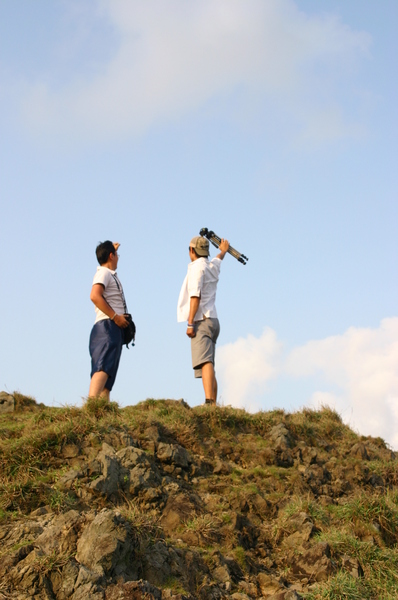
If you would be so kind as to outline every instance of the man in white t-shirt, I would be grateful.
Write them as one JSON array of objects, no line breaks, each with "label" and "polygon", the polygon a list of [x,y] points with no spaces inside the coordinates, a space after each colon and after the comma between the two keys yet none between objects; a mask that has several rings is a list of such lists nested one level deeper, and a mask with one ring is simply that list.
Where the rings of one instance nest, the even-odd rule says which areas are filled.
[{"label": "man in white t-shirt", "polygon": [[123,328],[127,327],[128,323],[125,317],[126,307],[122,286],[117,276],[116,271],[119,258],[117,251],[120,244],[106,241],[99,244],[96,249],[96,254],[99,266],[94,277],[90,297],[95,306],[96,318],[91,332],[89,345],[91,360],[91,380],[89,392],[89,397],[96,397],[100,396],[109,399],[110,392],[114,384],[119,364],[123,343]]},{"label": "man in white t-shirt", "polygon": [[191,262],[188,266],[188,271],[182,286],[178,302],[177,315],[178,322],[188,320],[186,335],[191,338],[192,364],[195,376],[202,379],[205,395],[205,403],[215,405],[217,398],[217,383],[214,366],[215,362],[215,348],[220,329],[215,303],[217,286],[220,272],[221,262],[229,248],[229,241],[222,239],[220,246],[220,253],[209,262],[209,241],[201,236],[196,236],[191,241],[189,247],[189,254]]}]

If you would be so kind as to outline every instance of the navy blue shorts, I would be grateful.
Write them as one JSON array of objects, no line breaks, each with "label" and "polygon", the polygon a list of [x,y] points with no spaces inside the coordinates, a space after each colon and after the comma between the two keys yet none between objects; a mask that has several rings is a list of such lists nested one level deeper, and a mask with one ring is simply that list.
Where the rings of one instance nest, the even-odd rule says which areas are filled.
[{"label": "navy blue shorts", "polygon": [[89,348],[92,366],[91,371],[91,378],[95,372],[103,371],[109,376],[105,385],[106,390],[111,391],[114,384],[120,360],[123,343],[123,330],[119,327],[110,319],[105,319],[98,322],[94,325],[90,335]]}]

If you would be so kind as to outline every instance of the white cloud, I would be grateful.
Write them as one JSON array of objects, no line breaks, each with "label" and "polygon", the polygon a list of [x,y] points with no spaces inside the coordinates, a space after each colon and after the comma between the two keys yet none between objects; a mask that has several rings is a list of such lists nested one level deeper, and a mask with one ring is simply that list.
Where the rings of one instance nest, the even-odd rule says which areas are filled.
[{"label": "white cloud", "polygon": [[[334,407],[353,428],[364,435],[380,436],[398,450],[398,316],[382,320],[379,328],[350,328],[343,334],[309,342],[282,356],[282,348],[274,331],[266,330],[259,339],[252,336],[220,348],[217,355],[221,358],[221,368],[218,372],[225,403],[244,407],[250,410],[260,410],[267,384],[273,378],[304,378],[313,383],[313,392],[309,394],[307,405],[312,406],[328,405]],[[319,376],[324,381],[319,385]]]},{"label": "white cloud", "polygon": [[383,319],[378,329],[350,328],[344,334],[317,341],[311,341],[299,348],[294,349],[286,360],[286,371],[295,377],[310,376],[318,372],[324,376],[326,384],[330,383],[340,388],[340,393],[325,396],[323,390],[316,390],[312,398],[312,403],[332,403],[345,419],[363,434],[378,435],[388,440],[394,447],[398,448],[398,318]]},{"label": "white cloud", "polygon": [[141,132],[157,122],[176,118],[196,109],[214,97],[241,89],[249,102],[252,95],[263,97],[264,102],[272,100],[278,108],[292,113],[304,131],[308,120],[310,128],[308,135],[313,136],[311,114],[322,110],[322,126],[317,135],[328,138],[352,133],[349,125],[339,115],[336,129],[336,110],[328,105],[337,102],[336,83],[355,61],[367,52],[371,38],[367,33],[353,31],[333,16],[307,16],[290,0],[203,0],[196,2],[177,0],[143,2],[136,0],[100,0],[102,12],[119,35],[119,46],[115,54],[91,78],[78,76],[60,89],[58,71],[56,76],[57,86],[49,76],[24,89],[23,109],[26,121],[36,132],[77,136],[84,135],[92,137],[124,136]]},{"label": "white cloud", "polygon": [[236,342],[222,346],[217,351],[217,375],[222,384],[220,388],[221,398],[226,404],[246,409],[250,411],[257,411],[261,409],[260,402],[262,394],[265,390],[269,381],[278,375],[278,359],[282,346],[277,340],[276,333],[267,327],[259,339],[250,334],[247,338],[239,338]]}]

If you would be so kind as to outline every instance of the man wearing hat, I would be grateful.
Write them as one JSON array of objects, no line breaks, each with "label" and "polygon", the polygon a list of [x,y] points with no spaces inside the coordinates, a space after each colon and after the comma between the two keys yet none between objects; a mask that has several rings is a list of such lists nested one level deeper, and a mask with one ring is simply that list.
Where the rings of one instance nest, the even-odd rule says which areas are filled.
[{"label": "man wearing hat", "polygon": [[191,340],[192,364],[196,378],[202,378],[205,395],[205,403],[215,405],[217,397],[217,383],[214,366],[215,362],[215,347],[220,329],[215,303],[217,286],[222,261],[229,248],[229,241],[222,239],[219,247],[220,253],[209,262],[209,242],[205,237],[197,236],[191,240],[189,247],[189,254],[191,262],[188,266],[188,271],[182,286],[178,301],[177,316],[179,322],[188,321],[186,334]]}]

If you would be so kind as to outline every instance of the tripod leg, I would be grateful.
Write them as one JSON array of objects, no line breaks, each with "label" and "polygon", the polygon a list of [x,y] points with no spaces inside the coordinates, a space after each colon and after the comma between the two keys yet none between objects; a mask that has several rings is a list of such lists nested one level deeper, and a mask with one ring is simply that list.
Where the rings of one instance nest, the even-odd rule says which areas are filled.
[{"label": "tripod leg", "polygon": [[[228,253],[229,253],[235,258],[238,260],[241,258],[241,254],[231,246],[229,246]],[[221,242],[221,238],[220,238],[213,233],[213,234],[210,241],[217,247],[219,247]]]}]

